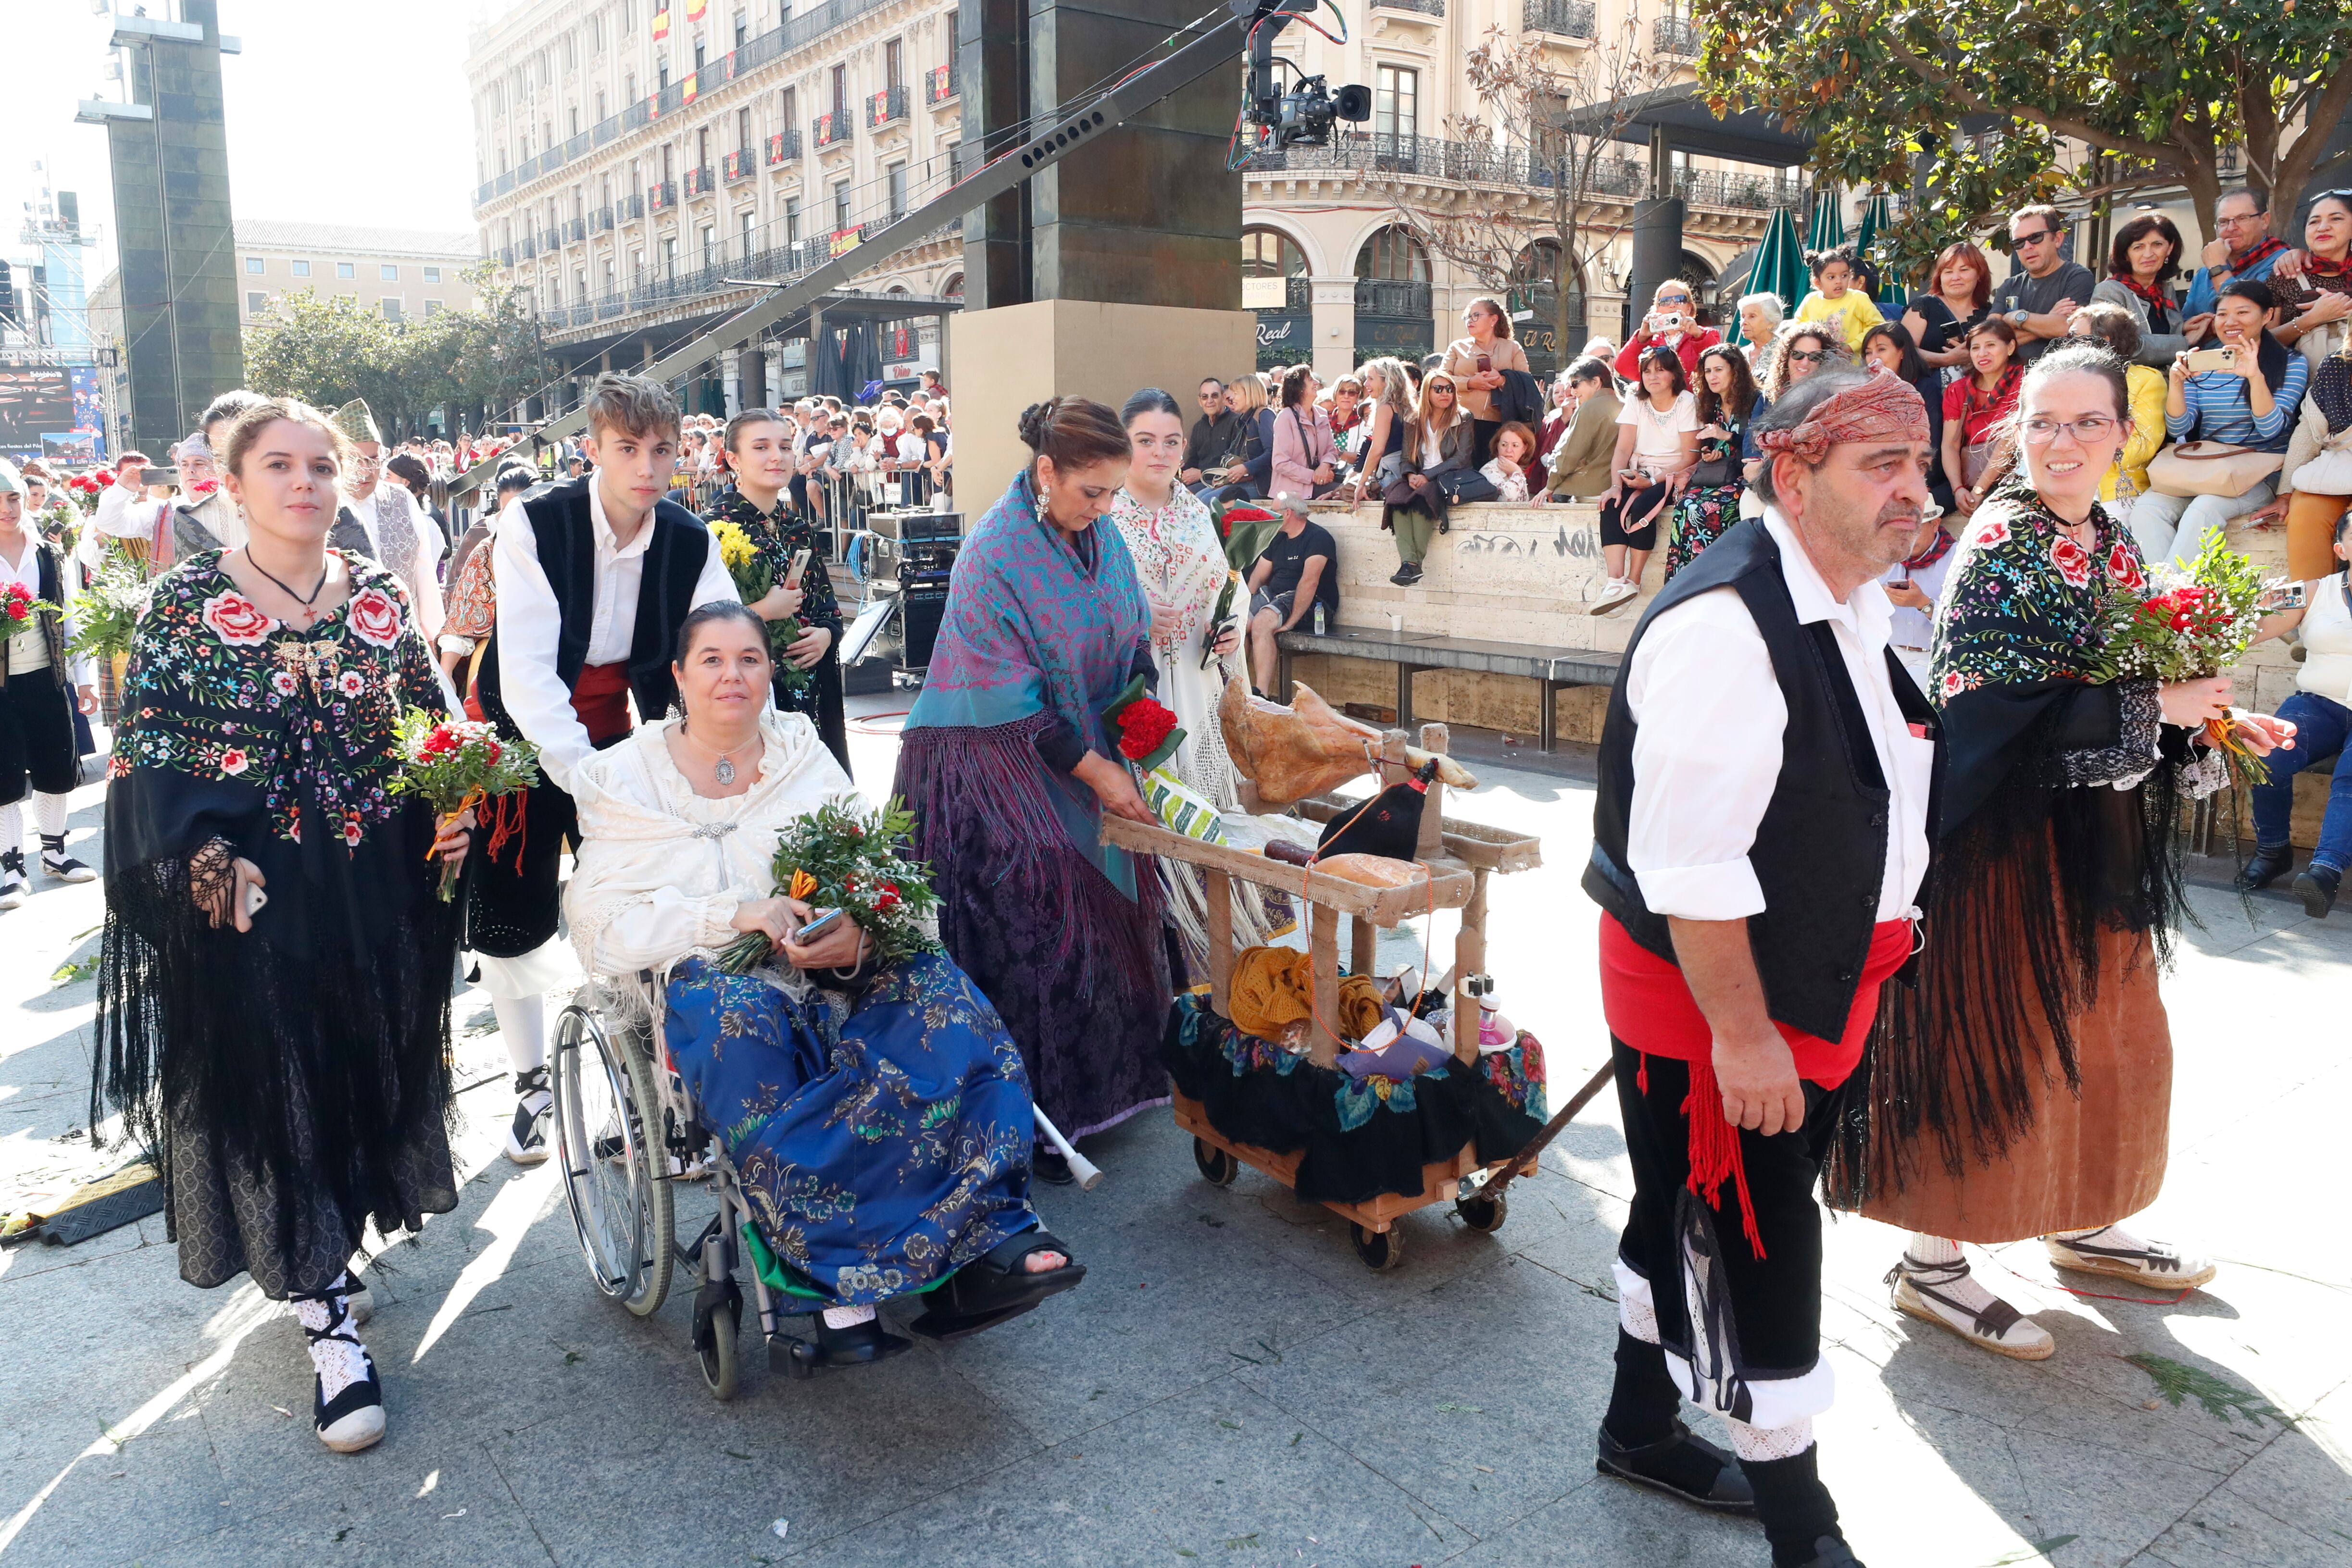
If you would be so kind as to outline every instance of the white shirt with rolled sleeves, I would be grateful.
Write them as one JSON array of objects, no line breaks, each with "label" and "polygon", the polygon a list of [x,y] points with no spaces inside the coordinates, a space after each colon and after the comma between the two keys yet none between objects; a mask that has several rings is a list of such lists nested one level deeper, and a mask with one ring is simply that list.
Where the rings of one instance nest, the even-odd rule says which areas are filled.
[{"label": "white shirt with rolled sleeves", "polygon": [[[1627,700],[1636,725],[1627,854],[1647,906],[1659,915],[1709,921],[1742,919],[1766,911],[1766,898],[1748,856],[1782,769],[1787,708],[1762,636],[1738,591],[1727,586],[1695,596],[1657,617],[1641,635],[1627,677]],[[1875,919],[1881,923],[1917,915],[1915,900],[1928,864],[1927,812],[1934,743],[1912,735],[1895,698],[1885,652],[1893,607],[1877,581],[1864,582],[1841,605],[1833,598],[1793,530],[1775,507],[1762,519],[1779,545],[1790,594],[1800,623],[1831,622],[1890,790],[1890,830]]]},{"label": "white shirt with rolled sleeves", "polygon": [[[497,650],[500,699],[520,731],[539,748],[541,769],[548,780],[569,791],[572,769],[593,750],[587,731],[573,710],[570,693],[556,669],[561,619],[558,602],[541,563],[533,528],[520,497],[509,504],[498,520],[492,544],[497,601]],[[631,653],[644,559],[655,529],[651,515],[625,546],[618,542],[605,515],[597,485],[592,478],[588,486],[594,552],[593,605],[585,664],[625,663]],[[719,600],[739,601],[740,596],[712,540],[691,602],[696,606]],[[640,715],[641,721],[657,720],[662,715]]]}]

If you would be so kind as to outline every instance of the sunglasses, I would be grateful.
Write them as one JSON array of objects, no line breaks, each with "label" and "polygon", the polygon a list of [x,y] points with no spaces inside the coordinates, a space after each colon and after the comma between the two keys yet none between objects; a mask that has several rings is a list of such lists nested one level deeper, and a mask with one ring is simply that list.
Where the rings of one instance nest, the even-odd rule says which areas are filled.
[{"label": "sunglasses", "polygon": [[1792,350],[1789,352],[1788,358],[1794,361],[1808,363],[1819,363],[1823,361],[1827,356],[1824,350]]},{"label": "sunglasses", "polygon": [[2053,238],[2055,231],[2045,230],[2032,235],[2021,235],[2013,236],[2013,245],[2020,246],[2038,245]]}]

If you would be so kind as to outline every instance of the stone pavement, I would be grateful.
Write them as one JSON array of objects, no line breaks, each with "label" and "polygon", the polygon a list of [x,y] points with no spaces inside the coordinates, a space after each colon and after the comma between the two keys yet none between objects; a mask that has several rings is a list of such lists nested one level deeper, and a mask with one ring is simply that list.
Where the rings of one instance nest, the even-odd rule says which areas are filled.
[{"label": "stone pavement", "polygon": [[[1094,1194],[1046,1188],[1039,1207],[1091,1267],[1082,1289],[980,1338],[803,1384],[769,1374],[747,1333],[745,1391],[727,1406],[704,1395],[689,1352],[687,1293],[643,1323],[593,1294],[551,1166],[521,1173],[495,1154],[511,1099],[479,993],[460,998],[463,1203],[372,1267],[379,1313],[366,1335],[388,1379],[391,1436],[365,1456],[331,1456],[308,1430],[309,1366],[291,1321],[244,1283],[202,1293],[181,1283],[159,1218],[65,1250],[35,1244],[0,1256],[0,1563],[17,1564],[1763,1564],[1759,1534],[1593,1476],[1591,1437],[1606,1393],[1616,1315],[1609,1263],[1628,1185],[1612,1104],[1604,1098],[1514,1191],[1508,1225],[1482,1237],[1438,1209],[1409,1218],[1404,1267],[1376,1276],[1356,1260],[1342,1225],[1250,1172],[1225,1191],[1205,1185],[1165,1113],[1148,1113],[1089,1145],[1109,1177]],[[2032,1366],[1994,1359],[1888,1310],[1880,1281],[1898,1239],[1859,1219],[1829,1230],[1826,1324],[1841,1396],[1820,1427],[1824,1468],[1864,1559],[1888,1564],[2339,1565],[2352,1561],[2352,1260],[2321,1207],[2352,1087],[2342,1036],[2352,918],[2313,924],[2292,904],[2208,893],[2168,991],[2178,1050],[2172,1171],[2151,1228],[2226,1260],[2215,1286],[2168,1306],[2069,1295],[2031,1244],[1979,1262],[2057,1335],[2058,1357]],[[98,1166],[81,1140],[91,984],[51,974],[95,953],[99,889],[47,887],[0,924],[0,1196]],[[1546,869],[1496,883],[1491,963],[1506,1009],[1546,1040],[1560,1093],[1603,1059],[1593,979],[1593,907],[1577,890],[1591,800],[1581,783],[1480,763],[1488,782],[1464,811],[1544,835]],[[892,742],[857,736],[859,778],[887,779]],[[77,799],[79,852],[97,861],[95,790]],[[682,1228],[708,1209],[682,1194]]]}]

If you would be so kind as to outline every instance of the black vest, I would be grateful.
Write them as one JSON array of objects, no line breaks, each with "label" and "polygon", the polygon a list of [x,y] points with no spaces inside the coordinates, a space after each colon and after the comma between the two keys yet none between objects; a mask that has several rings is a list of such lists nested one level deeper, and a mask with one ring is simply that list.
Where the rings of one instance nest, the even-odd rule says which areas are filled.
[{"label": "black vest", "polygon": [[[35,621],[43,635],[49,662],[46,676],[65,690],[72,689],[61,612],[68,600],[58,552],[36,532],[36,519],[28,514],[23,521],[26,531],[34,536],[37,600],[58,608],[38,612]],[[0,639],[0,685],[8,679],[7,639]]]},{"label": "black vest", "polygon": [[[680,627],[695,605],[692,598],[713,542],[703,522],[688,509],[663,498],[655,506],[643,565],[627,669],[639,716],[649,722],[664,716],[677,698],[672,663]],[[557,673],[568,689],[575,685],[585,661],[594,611],[595,554],[588,476],[525,497],[521,503],[533,529],[539,560],[559,604]],[[476,691],[485,716],[512,733],[520,733],[499,698],[498,632],[495,628],[476,677]]]},{"label": "black vest", "polygon": [[[1788,709],[1781,770],[1748,855],[1768,907],[1748,921],[1753,952],[1772,1018],[1808,1034],[1834,1040],[1843,1034],[1872,938],[1889,837],[1890,793],[1832,624],[1799,622],[1784,577],[1778,545],[1760,520],[1738,523],[1699,555],[1657,598],[1636,628],[1612,693],[1600,753],[1593,850],[1582,886],[1648,952],[1675,960],[1667,919],[1649,910],[1626,860],[1636,723],[1627,702],[1626,683],[1642,637],[1659,614],[1703,592],[1728,585],[1738,592],[1759,628]],[[1890,651],[1885,656],[1894,691],[1906,718],[1940,738],[1933,710]]]}]

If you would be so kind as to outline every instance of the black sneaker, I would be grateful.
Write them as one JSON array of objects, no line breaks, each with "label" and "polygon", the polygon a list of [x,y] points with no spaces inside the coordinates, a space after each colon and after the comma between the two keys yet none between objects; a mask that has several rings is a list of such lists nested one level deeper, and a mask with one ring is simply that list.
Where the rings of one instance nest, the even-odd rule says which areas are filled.
[{"label": "black sneaker", "polygon": [[2301,897],[2307,915],[2315,919],[2323,919],[2330,913],[2337,894],[2341,873],[2335,868],[2315,863],[2295,878],[2291,889]]},{"label": "black sneaker", "polygon": [[2292,846],[2284,844],[2276,846],[2258,846],[2248,862],[2239,873],[2234,885],[2242,892],[2252,892],[2266,888],[2287,873],[2292,863]]},{"label": "black sneaker", "polygon": [[1603,1427],[1599,1433],[1596,1469],[1599,1472],[1655,1490],[1717,1511],[1753,1516],[1756,1505],[1752,1485],[1733,1457],[1695,1435],[1677,1420],[1670,1436],[1654,1442],[1630,1447],[1618,1443]]},{"label": "black sneaker", "polygon": [[528,1166],[543,1163],[549,1156],[546,1133],[551,1109],[548,1071],[544,1065],[517,1074],[514,1082],[519,1100],[506,1140],[505,1155],[512,1163]]}]

